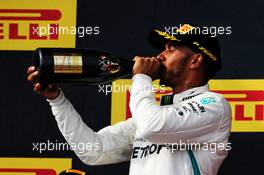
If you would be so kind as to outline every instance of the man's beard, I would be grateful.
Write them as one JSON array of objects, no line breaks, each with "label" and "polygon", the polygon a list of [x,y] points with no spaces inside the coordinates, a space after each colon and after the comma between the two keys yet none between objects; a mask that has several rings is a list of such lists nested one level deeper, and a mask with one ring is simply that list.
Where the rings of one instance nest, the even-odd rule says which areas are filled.
[{"label": "man's beard", "polygon": [[179,79],[181,79],[186,67],[187,61],[189,60],[190,56],[187,56],[182,58],[180,63],[178,64],[177,69],[171,70],[167,70],[167,68],[162,64],[161,64],[158,76],[160,80],[159,84],[174,88],[176,85],[177,87],[177,82],[182,81]]},{"label": "man's beard", "polygon": [[161,85],[170,87],[174,87],[175,86],[175,82],[172,80],[175,80],[175,77],[180,77],[183,71],[183,67],[180,68],[176,70],[172,71],[168,71],[165,66],[161,65],[159,72],[159,76],[158,74],[160,80],[159,84],[161,87]]}]

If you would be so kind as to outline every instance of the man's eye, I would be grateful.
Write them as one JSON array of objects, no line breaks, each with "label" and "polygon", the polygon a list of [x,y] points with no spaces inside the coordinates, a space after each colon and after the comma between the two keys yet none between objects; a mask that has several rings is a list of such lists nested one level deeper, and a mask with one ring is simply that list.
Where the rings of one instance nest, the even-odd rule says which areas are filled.
[{"label": "man's eye", "polygon": [[174,47],[170,47],[168,50],[171,52],[175,51],[176,49]]},{"label": "man's eye", "polygon": [[167,51],[169,52],[173,52],[177,50],[177,47],[171,45],[167,45],[166,48]]}]

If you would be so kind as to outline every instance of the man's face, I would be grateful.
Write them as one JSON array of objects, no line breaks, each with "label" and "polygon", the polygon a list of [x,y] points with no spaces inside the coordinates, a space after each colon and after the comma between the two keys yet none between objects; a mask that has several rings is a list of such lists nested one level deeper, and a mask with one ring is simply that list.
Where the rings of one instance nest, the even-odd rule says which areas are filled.
[{"label": "man's face", "polygon": [[162,63],[159,74],[160,80],[160,85],[164,85],[168,86],[173,87],[179,82],[184,80],[186,78],[186,74],[188,70],[188,62],[190,57],[194,54],[189,48],[185,47],[178,46],[174,44],[170,43],[169,43],[165,45],[165,50],[158,55],[157,57],[161,62]]}]

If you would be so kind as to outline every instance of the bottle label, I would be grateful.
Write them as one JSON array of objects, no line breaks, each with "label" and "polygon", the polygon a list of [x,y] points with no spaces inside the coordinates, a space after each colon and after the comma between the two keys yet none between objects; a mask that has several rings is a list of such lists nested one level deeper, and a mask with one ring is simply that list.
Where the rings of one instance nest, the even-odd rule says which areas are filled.
[{"label": "bottle label", "polygon": [[82,60],[82,56],[80,55],[54,55],[54,73],[71,74],[81,74],[82,72],[82,67],[83,63]]},{"label": "bottle label", "polygon": [[118,62],[119,60],[114,57],[109,57],[102,55],[100,58],[99,62],[99,66],[101,66],[101,70],[108,72],[108,73],[112,74],[116,73],[120,71],[120,66]]}]

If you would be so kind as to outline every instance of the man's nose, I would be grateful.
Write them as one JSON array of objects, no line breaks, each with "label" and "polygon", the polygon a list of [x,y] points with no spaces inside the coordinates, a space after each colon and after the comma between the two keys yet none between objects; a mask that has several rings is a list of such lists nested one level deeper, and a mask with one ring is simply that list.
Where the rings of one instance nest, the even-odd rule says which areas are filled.
[{"label": "man's nose", "polygon": [[157,57],[158,60],[161,61],[165,61],[166,59],[166,58],[164,54],[164,52],[161,52]]}]

